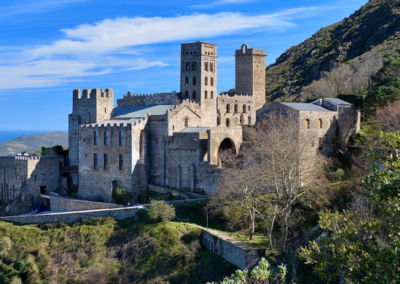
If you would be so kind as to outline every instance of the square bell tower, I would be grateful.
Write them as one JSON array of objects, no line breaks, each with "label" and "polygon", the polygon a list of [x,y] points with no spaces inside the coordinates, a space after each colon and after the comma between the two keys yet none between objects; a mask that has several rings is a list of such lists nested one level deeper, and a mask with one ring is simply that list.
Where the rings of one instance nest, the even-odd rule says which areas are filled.
[{"label": "square bell tower", "polygon": [[217,45],[198,41],[193,43],[181,44],[181,65],[180,88],[181,94],[183,99],[188,99],[197,103],[201,106],[202,112],[202,127],[216,127],[216,117],[217,75]]}]

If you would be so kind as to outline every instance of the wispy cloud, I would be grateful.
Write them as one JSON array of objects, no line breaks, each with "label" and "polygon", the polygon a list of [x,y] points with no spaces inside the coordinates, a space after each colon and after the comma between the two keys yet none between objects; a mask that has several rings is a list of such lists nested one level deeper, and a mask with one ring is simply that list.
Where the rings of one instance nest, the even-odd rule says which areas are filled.
[{"label": "wispy cloud", "polygon": [[197,14],[167,18],[157,17],[147,18],[143,17],[108,19],[92,24],[84,24],[71,29],[62,29],[63,38],[51,44],[28,47],[17,47],[10,51],[0,46],[0,89],[4,89],[53,86],[90,76],[123,70],[134,70],[158,66],[162,67],[168,65],[164,62],[148,58],[151,54],[145,52],[145,46],[176,41],[188,41],[202,37],[212,38],[213,37],[233,34],[243,30],[255,31],[260,29],[269,31],[280,32],[295,26],[293,19],[302,17],[316,8],[300,8],[288,10],[273,14],[267,14],[251,16],[239,13]]},{"label": "wispy cloud", "polygon": [[216,1],[205,4],[193,5],[189,7],[192,8],[213,8],[217,6],[227,5],[240,4],[245,4],[258,1],[259,0],[219,0],[217,1]]},{"label": "wispy cloud", "polygon": [[46,13],[73,3],[89,1],[87,0],[40,0],[42,1],[34,0],[22,0],[18,1],[11,1],[3,3],[1,8],[0,21],[17,15],[24,14],[39,14]]}]

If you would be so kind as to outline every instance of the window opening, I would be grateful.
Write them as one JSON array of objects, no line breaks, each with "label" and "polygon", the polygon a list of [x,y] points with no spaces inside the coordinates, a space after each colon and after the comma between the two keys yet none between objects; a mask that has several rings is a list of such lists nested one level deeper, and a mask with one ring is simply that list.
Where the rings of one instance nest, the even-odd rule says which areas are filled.
[{"label": "window opening", "polygon": [[123,170],[124,164],[124,156],[125,155],[121,154],[119,156],[119,170]]},{"label": "window opening", "polygon": [[109,132],[108,131],[104,131],[104,145],[107,146],[109,145]]},{"label": "window opening", "polygon": [[307,119],[305,121],[305,129],[309,129],[310,127],[310,121],[311,120]]},{"label": "window opening", "polygon": [[98,168],[98,154],[96,153],[94,153],[94,163],[93,161],[94,165],[93,164],[95,170],[96,169]]},{"label": "window opening", "polygon": [[212,76],[210,80],[210,85],[213,86],[214,86],[214,79]]},{"label": "window opening", "polygon": [[125,132],[121,131],[119,133],[119,146],[124,146],[124,133]]},{"label": "window opening", "polygon": [[192,98],[194,100],[196,100],[196,91],[193,91]]},{"label": "window opening", "polygon": [[197,81],[196,83],[196,77],[194,75],[193,80],[193,85],[196,85]]},{"label": "window opening", "polygon": [[230,106],[228,103],[226,106],[226,113],[230,113]]},{"label": "window opening", "polygon": [[104,154],[104,169],[107,169],[108,167],[109,162],[109,158],[108,154]]}]

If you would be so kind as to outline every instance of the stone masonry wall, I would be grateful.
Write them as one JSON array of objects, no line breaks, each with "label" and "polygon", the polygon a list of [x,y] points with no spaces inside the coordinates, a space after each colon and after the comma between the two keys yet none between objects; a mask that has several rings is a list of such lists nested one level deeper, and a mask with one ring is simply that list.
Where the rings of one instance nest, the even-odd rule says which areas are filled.
[{"label": "stone masonry wall", "polygon": [[203,229],[202,232],[202,242],[205,247],[223,258],[227,261],[235,265],[242,270],[251,270],[257,265],[261,258],[265,253],[265,249],[244,248],[225,240],[224,240],[207,230]]},{"label": "stone masonry wall", "polygon": [[106,209],[93,210],[81,211],[67,212],[46,214],[30,215],[25,215],[5,217],[0,217],[0,221],[14,222],[21,224],[35,224],[58,223],[62,223],[73,224],[79,222],[83,220],[87,220],[93,218],[100,218],[113,217],[117,220],[123,220],[121,219],[136,217],[137,213],[140,208],[136,207],[126,207],[122,208]]},{"label": "stone masonry wall", "polygon": [[59,167],[62,162],[62,158],[58,157],[40,157],[18,156],[0,156],[0,199],[6,201],[13,201],[19,193],[23,199],[28,195],[34,197],[38,197],[41,191],[48,192],[52,192],[58,189],[59,185]]},{"label": "stone masonry wall", "polygon": [[170,93],[143,94],[136,94],[132,95],[129,91],[126,96],[125,94],[122,99],[118,99],[117,102],[118,106],[122,106],[129,105],[127,106],[146,105],[176,105],[180,103],[180,99],[177,92],[174,91]]},{"label": "stone masonry wall", "polygon": [[[79,195],[90,200],[101,200],[107,202],[111,202],[112,192],[113,187],[118,186],[124,188],[135,195],[140,191],[145,189],[147,185],[147,180],[145,174],[146,151],[147,145],[145,129],[147,123],[147,119],[134,123],[125,122],[121,124],[116,121],[114,125],[108,124],[100,124],[81,127],[80,152],[79,167]],[[119,146],[119,138],[120,132],[124,132],[124,146]],[[94,145],[93,137],[96,130],[98,134],[98,145]],[[94,167],[94,155],[98,153],[98,166]],[[120,169],[120,155],[123,155],[124,161],[124,165]],[[108,133],[108,145],[104,144],[106,130]],[[108,156],[108,165],[105,165],[106,153]]]},{"label": "stone masonry wall", "polygon": [[53,195],[49,195],[48,197],[50,201],[50,211],[75,211],[88,210],[103,209],[120,208],[125,207],[122,205],[110,203],[94,202],[82,200],[59,196]]},{"label": "stone masonry wall", "polygon": [[68,132],[69,138],[69,162],[71,166],[78,165],[79,153],[78,144],[79,146],[79,128],[81,124],[95,123],[102,120],[110,119],[114,104],[114,93],[112,89],[106,89],[105,91],[98,89],[89,90],[85,88],[82,92],[82,97],[80,90],[78,89],[73,91],[73,111],[69,116],[69,128]]},{"label": "stone masonry wall", "polygon": [[218,110],[219,126],[228,127],[228,119],[230,126],[244,125],[254,125],[256,120],[255,117],[256,112],[253,103],[253,97],[246,95],[235,95],[231,96],[228,94],[221,94],[217,100]]}]

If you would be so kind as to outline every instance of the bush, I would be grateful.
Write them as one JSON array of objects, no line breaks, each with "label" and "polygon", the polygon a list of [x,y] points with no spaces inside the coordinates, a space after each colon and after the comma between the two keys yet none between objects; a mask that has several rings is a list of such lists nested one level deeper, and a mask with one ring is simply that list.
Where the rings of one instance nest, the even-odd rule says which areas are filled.
[{"label": "bush", "polygon": [[0,241],[0,258],[3,258],[7,257],[9,252],[11,251],[13,243],[12,243],[11,239],[7,237],[3,237]]},{"label": "bush", "polygon": [[117,204],[123,204],[125,205],[131,202],[133,197],[132,194],[125,189],[123,188],[119,188],[117,187],[113,192],[113,196],[112,196],[115,200]]},{"label": "bush", "polygon": [[148,214],[149,218],[155,221],[160,221],[165,222],[170,221],[175,218],[175,208],[171,205],[164,202],[156,201],[157,202],[152,202],[149,208]]}]

